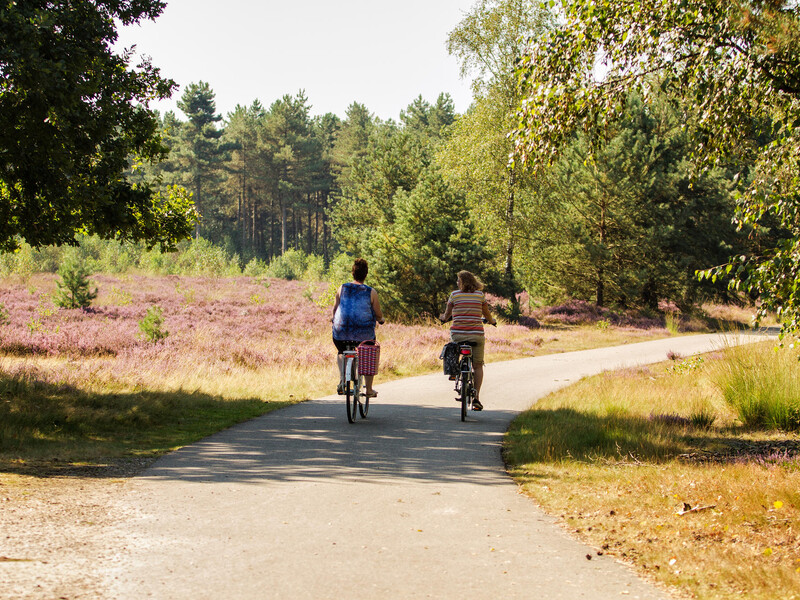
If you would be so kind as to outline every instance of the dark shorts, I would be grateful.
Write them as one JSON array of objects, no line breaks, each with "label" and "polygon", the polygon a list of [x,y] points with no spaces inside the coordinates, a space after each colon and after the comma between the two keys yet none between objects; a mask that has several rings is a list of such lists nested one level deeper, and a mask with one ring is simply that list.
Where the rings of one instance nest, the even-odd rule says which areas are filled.
[{"label": "dark shorts", "polygon": [[[363,340],[359,341],[349,340],[338,340],[333,337],[333,342],[337,350],[338,354],[341,354],[349,347],[353,348],[359,345]],[[368,341],[375,341],[375,337],[371,340],[365,340]]]}]

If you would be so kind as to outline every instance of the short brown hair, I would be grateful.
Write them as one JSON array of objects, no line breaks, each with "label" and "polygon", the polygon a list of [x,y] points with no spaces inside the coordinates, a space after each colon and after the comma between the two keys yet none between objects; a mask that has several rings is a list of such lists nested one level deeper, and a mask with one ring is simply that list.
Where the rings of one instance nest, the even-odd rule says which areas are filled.
[{"label": "short brown hair", "polygon": [[357,258],[354,262],[352,269],[352,274],[355,281],[362,282],[366,279],[368,272],[368,265],[366,260],[362,258]]},{"label": "short brown hair", "polygon": [[463,270],[458,273],[458,284],[460,291],[469,293],[482,290],[484,286],[470,271]]}]

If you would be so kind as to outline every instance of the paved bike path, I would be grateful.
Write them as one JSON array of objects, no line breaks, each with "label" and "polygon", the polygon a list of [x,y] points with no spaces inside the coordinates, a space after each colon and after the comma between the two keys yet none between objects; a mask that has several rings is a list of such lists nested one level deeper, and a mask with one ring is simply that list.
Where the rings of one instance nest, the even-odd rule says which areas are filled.
[{"label": "paved bike path", "polygon": [[522,495],[504,471],[500,451],[502,437],[512,418],[548,392],[600,371],[664,360],[669,350],[687,356],[721,347],[720,336],[702,335],[489,364],[482,396],[486,409],[462,424],[450,381],[440,374],[377,384],[381,399],[372,403],[368,419],[347,424],[343,398],[335,396],[303,403],[239,425],[160,459],[151,469],[131,482],[125,501],[133,516],[120,526],[129,543],[107,575],[113,598],[205,599],[328,598],[502,598],[597,599],[614,598],[667,599],[668,595],[637,577],[631,569],[570,538],[553,520]]}]

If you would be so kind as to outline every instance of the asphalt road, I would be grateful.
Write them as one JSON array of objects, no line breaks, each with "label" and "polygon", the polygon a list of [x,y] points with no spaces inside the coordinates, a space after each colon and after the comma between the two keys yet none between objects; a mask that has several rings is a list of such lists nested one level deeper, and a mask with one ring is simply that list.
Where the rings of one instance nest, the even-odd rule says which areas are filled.
[{"label": "asphalt road", "polygon": [[637,577],[631,569],[569,537],[554,521],[520,493],[504,471],[500,450],[502,437],[513,417],[544,395],[582,377],[605,370],[665,360],[669,350],[687,356],[721,347],[721,338],[703,334],[603,349],[545,356],[487,365],[482,401],[486,409],[462,424],[451,382],[439,374],[375,385],[381,395],[371,403],[369,418],[348,425],[342,396],[302,403],[230,429],[160,459],[150,470],[130,483],[125,501],[132,516],[119,527],[127,543],[107,577],[115,599],[421,598],[666,599],[669,595]]}]

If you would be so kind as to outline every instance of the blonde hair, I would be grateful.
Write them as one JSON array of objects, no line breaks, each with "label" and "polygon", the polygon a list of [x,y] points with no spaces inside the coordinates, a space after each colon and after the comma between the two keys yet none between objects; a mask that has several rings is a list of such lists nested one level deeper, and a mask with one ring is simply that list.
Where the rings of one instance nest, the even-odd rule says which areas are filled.
[{"label": "blonde hair", "polygon": [[470,271],[462,270],[457,274],[459,290],[467,293],[478,291],[483,289],[483,283],[478,280]]}]

